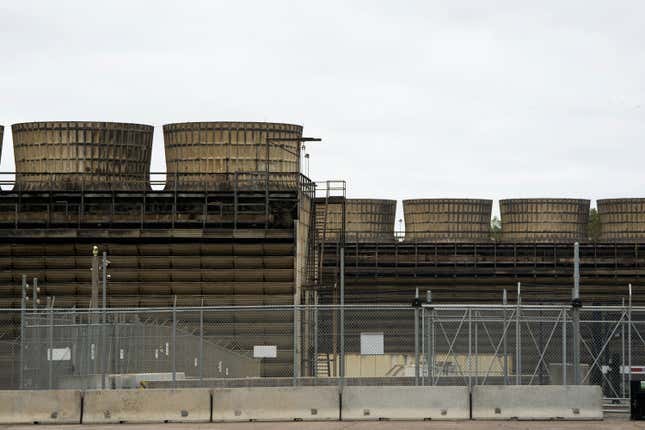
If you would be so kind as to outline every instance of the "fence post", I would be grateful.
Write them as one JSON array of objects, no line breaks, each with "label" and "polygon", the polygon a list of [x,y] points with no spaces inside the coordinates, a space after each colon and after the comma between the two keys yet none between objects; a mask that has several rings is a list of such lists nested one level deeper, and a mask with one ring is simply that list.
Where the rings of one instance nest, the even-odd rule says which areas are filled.
[{"label": "fence post", "polygon": [[425,362],[425,366],[421,367],[421,371],[420,375],[421,381],[421,385],[424,386],[426,385],[425,378],[426,378],[427,370],[424,370],[424,367],[427,368],[427,357],[426,332],[427,326],[426,321],[427,317],[425,315],[425,308],[421,308],[419,324],[420,328],[420,333],[419,335],[421,343],[420,350],[420,357],[423,356]]},{"label": "fence post", "polygon": [[628,312],[627,316],[628,320],[628,333],[627,337],[628,353],[628,377],[629,395],[631,398],[631,388],[632,366],[632,338],[631,334],[632,322],[632,286],[630,283],[628,286],[629,290],[628,303]]},{"label": "fence post", "polygon": [[173,302],[172,319],[173,322],[172,325],[172,340],[171,338],[172,344],[172,376],[173,388],[176,388],[176,329],[177,324],[176,313],[176,301],[177,299],[175,294]]},{"label": "fence post", "polygon": [[204,304],[204,300],[202,296],[201,302],[200,313],[200,330],[199,353],[199,373],[200,385],[203,385],[203,381],[204,353],[204,343],[203,345],[204,339],[204,312],[203,308]]},{"label": "fence post", "polygon": [[517,294],[516,317],[516,350],[515,354],[516,368],[516,385],[521,385],[521,371],[521,329],[520,321],[521,301],[521,284],[519,281],[517,284]]},{"label": "fence post", "polygon": [[[430,289],[426,293],[428,308],[428,316],[423,318],[424,329],[428,333],[425,337],[427,345],[425,350],[427,354],[425,358],[428,378],[430,382],[430,385],[433,385],[433,380],[434,354],[433,345],[434,339],[433,335],[434,323],[434,309],[432,306],[432,294]],[[424,310],[424,316],[425,314],[425,308]]]},{"label": "fence post", "polygon": [[292,379],[292,384],[294,387],[297,385],[298,371],[297,346],[297,305],[294,299],[292,318],[293,318],[292,331],[292,360],[293,364]]},{"label": "fence post", "polygon": [[472,366],[471,360],[472,360],[471,356],[472,340],[472,308],[468,306],[467,314],[468,312],[468,354],[467,358],[468,366],[468,386],[470,390],[472,386],[471,380],[472,374],[471,370]]},{"label": "fence post", "polygon": [[341,394],[344,386],[345,368],[345,319],[344,310],[345,302],[344,291],[345,283],[344,274],[345,270],[344,249],[344,244],[340,249],[340,307],[341,305],[340,314],[340,357],[339,370]]},{"label": "fence post", "polygon": [[476,309],[475,311],[474,326],[474,353],[475,357],[474,364],[475,372],[474,370],[475,381],[474,385],[478,385],[478,373],[479,369],[478,362],[478,319],[477,321],[478,313]]},{"label": "fence post", "polygon": [[26,306],[26,288],[27,280],[26,275],[22,275],[21,298],[21,316],[20,345],[19,364],[20,368],[19,375],[19,385],[20,389],[24,389],[24,363],[25,355],[24,351],[25,347],[25,336],[26,332],[25,328]]},{"label": "fence post", "polygon": [[621,335],[621,370],[620,375],[621,373],[621,385],[622,397],[624,398],[626,397],[625,382],[625,319],[626,315],[625,308],[625,301],[624,296],[621,301],[622,305],[622,312]]},{"label": "fence post", "polygon": [[419,385],[420,367],[419,341],[419,332],[418,328],[419,318],[419,307],[420,305],[419,292],[417,287],[415,294],[414,309],[414,337],[415,359],[415,386]]},{"label": "fence post", "polygon": [[581,381],[580,376],[580,309],[581,305],[579,289],[580,276],[579,267],[580,258],[579,255],[579,244],[577,241],[574,245],[574,282],[572,298],[572,333],[573,371],[574,377],[573,379],[574,385],[580,385]]},{"label": "fence post", "polygon": [[107,264],[107,252],[104,250],[102,257],[102,306],[103,310],[102,314],[101,335],[101,345],[100,360],[102,372],[102,377],[101,388],[105,390],[108,363],[107,344],[107,331],[106,324],[107,302]]},{"label": "fence post", "polygon": [[503,304],[503,327],[502,332],[503,340],[502,338],[503,346],[503,354],[504,360],[503,364],[504,380],[504,385],[508,385],[509,382],[508,365],[507,336],[508,335],[507,324],[507,312],[506,308],[507,304],[507,290],[503,288],[503,298],[502,296]]},{"label": "fence post", "polygon": [[313,357],[313,366],[312,373],[314,377],[318,376],[317,370],[318,368],[318,328],[319,330],[318,323],[318,295],[316,291],[314,291],[314,306],[313,317],[314,321],[313,328],[314,326],[313,341],[313,346],[314,350]]},{"label": "fence post", "polygon": [[563,385],[568,385],[567,378],[567,332],[566,328],[567,320],[567,307],[563,305],[562,312],[562,371]]},{"label": "fence post", "polygon": [[49,302],[49,348],[48,379],[48,385],[50,390],[52,389],[53,381],[53,339],[54,331],[53,326],[54,322],[53,307],[53,300]]}]

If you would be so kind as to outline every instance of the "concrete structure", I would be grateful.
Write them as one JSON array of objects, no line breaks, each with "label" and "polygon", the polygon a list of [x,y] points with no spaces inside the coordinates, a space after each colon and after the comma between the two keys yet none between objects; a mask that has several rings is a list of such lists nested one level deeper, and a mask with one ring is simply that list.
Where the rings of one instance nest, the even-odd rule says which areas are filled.
[{"label": "concrete structure", "polygon": [[211,410],[211,395],[208,389],[179,389],[175,390],[159,389],[146,389],[144,390],[88,390],[84,394],[83,424],[131,423],[197,422],[209,422]]},{"label": "concrete structure", "polygon": [[426,419],[439,420],[454,420],[469,419],[469,398],[468,387],[462,386],[375,386],[371,387],[363,386],[348,386],[343,388],[342,401],[342,420],[377,420],[381,419],[404,420],[422,420]]},{"label": "concrete structure", "polygon": [[326,202],[322,199],[316,199],[316,225],[320,227],[318,233],[319,239],[331,242],[337,242],[343,230],[343,217],[345,224],[344,232],[346,241],[371,242],[394,242],[394,227],[396,215],[396,200],[370,199],[345,199],[332,202]]},{"label": "concrete structure", "polygon": [[213,422],[236,421],[326,421],[339,419],[339,403],[338,388],[334,386],[328,387],[316,386],[318,387],[263,387],[220,389],[213,390]]},{"label": "concrete structure", "polygon": [[502,240],[506,242],[560,242],[564,243],[581,242],[586,240],[590,206],[590,200],[574,199],[548,199],[514,199],[500,200],[500,207],[502,226]]},{"label": "concrete structure", "polygon": [[403,207],[405,222],[405,241],[440,242],[485,242],[490,241],[490,228],[492,204],[492,200],[468,199],[419,199],[415,200],[403,200]]},{"label": "concrete structure", "polygon": [[116,190],[120,191],[133,190],[147,190],[149,186],[150,160],[152,147],[153,127],[147,125],[105,122],[32,122],[12,125],[15,164],[16,168],[16,188],[22,190]]},{"label": "concrete structure", "polygon": [[602,401],[602,392],[599,386],[587,386],[474,386],[472,392],[472,418],[486,420],[506,420],[510,419],[531,420],[550,420],[554,419],[571,420],[599,420],[603,418]]},{"label": "concrete structure", "polygon": [[620,198],[618,199],[605,199],[597,201],[598,214],[600,219],[601,229],[600,241],[617,242],[641,241],[645,240],[645,198]]},{"label": "concrete structure", "polygon": [[[265,179],[264,171],[272,174],[285,173],[296,173],[300,171],[300,141],[303,129],[300,125],[258,122],[189,122],[163,125],[167,173],[167,182],[166,189],[197,190],[231,189],[235,186],[245,188],[256,183],[263,186]],[[284,179],[293,180],[288,174]]]},{"label": "concrete structure", "polygon": [[0,390],[0,424],[79,424],[81,420],[81,391],[69,390],[32,391],[28,390]]}]

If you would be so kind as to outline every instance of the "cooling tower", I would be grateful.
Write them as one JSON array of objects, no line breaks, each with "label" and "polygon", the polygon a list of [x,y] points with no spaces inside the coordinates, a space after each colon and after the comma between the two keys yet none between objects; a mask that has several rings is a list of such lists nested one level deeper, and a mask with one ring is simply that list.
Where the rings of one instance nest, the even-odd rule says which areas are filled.
[{"label": "cooling tower", "polygon": [[601,228],[600,240],[614,242],[641,241],[645,240],[645,198],[621,198],[617,199],[606,199],[597,201],[597,205]]},{"label": "cooling tower", "polygon": [[[347,242],[392,242],[394,238],[394,228],[396,213],[396,200],[370,199],[345,199],[345,238]],[[329,241],[338,241],[342,228],[343,203],[333,203],[327,205],[327,212],[325,216],[325,202],[316,204],[316,222],[319,236],[322,236],[324,230],[324,240]]]},{"label": "cooling tower", "polygon": [[509,242],[566,242],[585,241],[587,237],[587,230],[589,217],[590,201],[579,199],[509,199],[500,201],[500,206],[502,226],[502,240]]},{"label": "cooling tower", "polygon": [[167,189],[199,190],[227,188],[242,185],[264,184],[266,179],[267,163],[272,183],[280,181],[281,172],[283,180],[295,183],[294,174],[299,172],[300,145],[303,128],[298,125],[256,122],[189,122],[164,125],[164,140],[167,169]]},{"label": "cooling tower", "polygon": [[153,127],[147,125],[105,122],[33,122],[12,125],[15,162],[16,166],[16,189],[28,190],[145,190],[149,188],[149,178],[153,131]]},{"label": "cooling tower", "polygon": [[490,240],[490,227],[492,204],[492,200],[468,199],[417,199],[415,200],[403,200],[403,208],[405,220],[405,241],[442,242],[486,242]]}]

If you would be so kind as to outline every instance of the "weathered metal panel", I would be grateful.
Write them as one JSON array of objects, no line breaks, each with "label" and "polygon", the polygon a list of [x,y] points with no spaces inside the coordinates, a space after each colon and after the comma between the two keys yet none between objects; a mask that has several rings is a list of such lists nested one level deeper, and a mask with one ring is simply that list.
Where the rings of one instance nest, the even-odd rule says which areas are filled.
[{"label": "weathered metal panel", "polygon": [[142,190],[149,188],[150,161],[153,135],[153,127],[147,125],[104,122],[32,122],[12,125],[15,163],[16,167],[16,189],[25,190]]},{"label": "weathered metal panel", "polygon": [[412,241],[437,242],[486,242],[490,240],[490,225],[492,205],[492,200],[468,199],[417,199],[403,201],[403,208],[405,220],[405,240]]}]

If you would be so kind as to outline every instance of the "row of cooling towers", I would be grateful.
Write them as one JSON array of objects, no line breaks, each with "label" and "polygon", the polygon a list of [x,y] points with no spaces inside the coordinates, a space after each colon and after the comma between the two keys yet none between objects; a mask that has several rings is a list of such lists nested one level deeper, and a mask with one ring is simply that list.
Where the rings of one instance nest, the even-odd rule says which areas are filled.
[{"label": "row of cooling towers", "polygon": [[[25,190],[69,190],[73,189],[104,190],[107,183],[112,190],[144,190],[150,187],[149,177],[154,127],[149,125],[106,122],[32,122],[12,125],[17,189]],[[255,122],[189,122],[163,125],[166,165],[166,187],[204,190],[210,182],[223,181],[217,174],[224,176],[238,172],[294,173],[299,171],[300,149],[303,127],[298,125]],[[0,144],[4,130],[0,126]]]},{"label": "row of cooling towers", "polygon": [[[501,240],[509,242],[588,242],[588,227],[591,201],[580,199],[552,199],[508,199],[499,201],[502,225]],[[405,223],[405,240],[415,242],[461,242],[476,243],[491,242],[491,222],[492,200],[472,199],[418,199],[402,201]],[[345,204],[345,234],[348,241],[374,241],[385,242],[394,240],[396,200],[364,199],[348,199]],[[602,241],[634,241],[645,240],[645,199],[607,199],[597,201]],[[326,214],[317,209],[318,225],[324,216],[328,232],[323,232],[325,239],[335,240],[342,226],[342,205],[330,206]]]},{"label": "row of cooling towers", "polygon": [[[111,190],[138,190],[150,188],[150,165],[154,127],[149,125],[106,122],[32,122],[12,125],[17,190],[104,190],[108,183]],[[187,190],[208,188],[219,180],[217,176],[251,172],[292,173],[300,172],[300,142],[303,130],[302,126],[289,124],[257,122],[190,122],[163,125],[167,178],[165,187]],[[492,201],[467,199],[404,200],[405,240],[445,242],[484,242],[490,240],[490,224]],[[569,199],[514,199],[501,201],[502,239],[510,241],[583,241],[587,239],[589,201]],[[396,201],[349,199],[346,205],[346,232],[350,240],[392,240],[394,236]],[[645,240],[645,199],[613,199],[597,201],[602,229],[602,241]],[[330,205],[326,219],[327,237],[331,239],[340,229],[340,208]],[[0,125],[0,151],[4,130]]]}]

